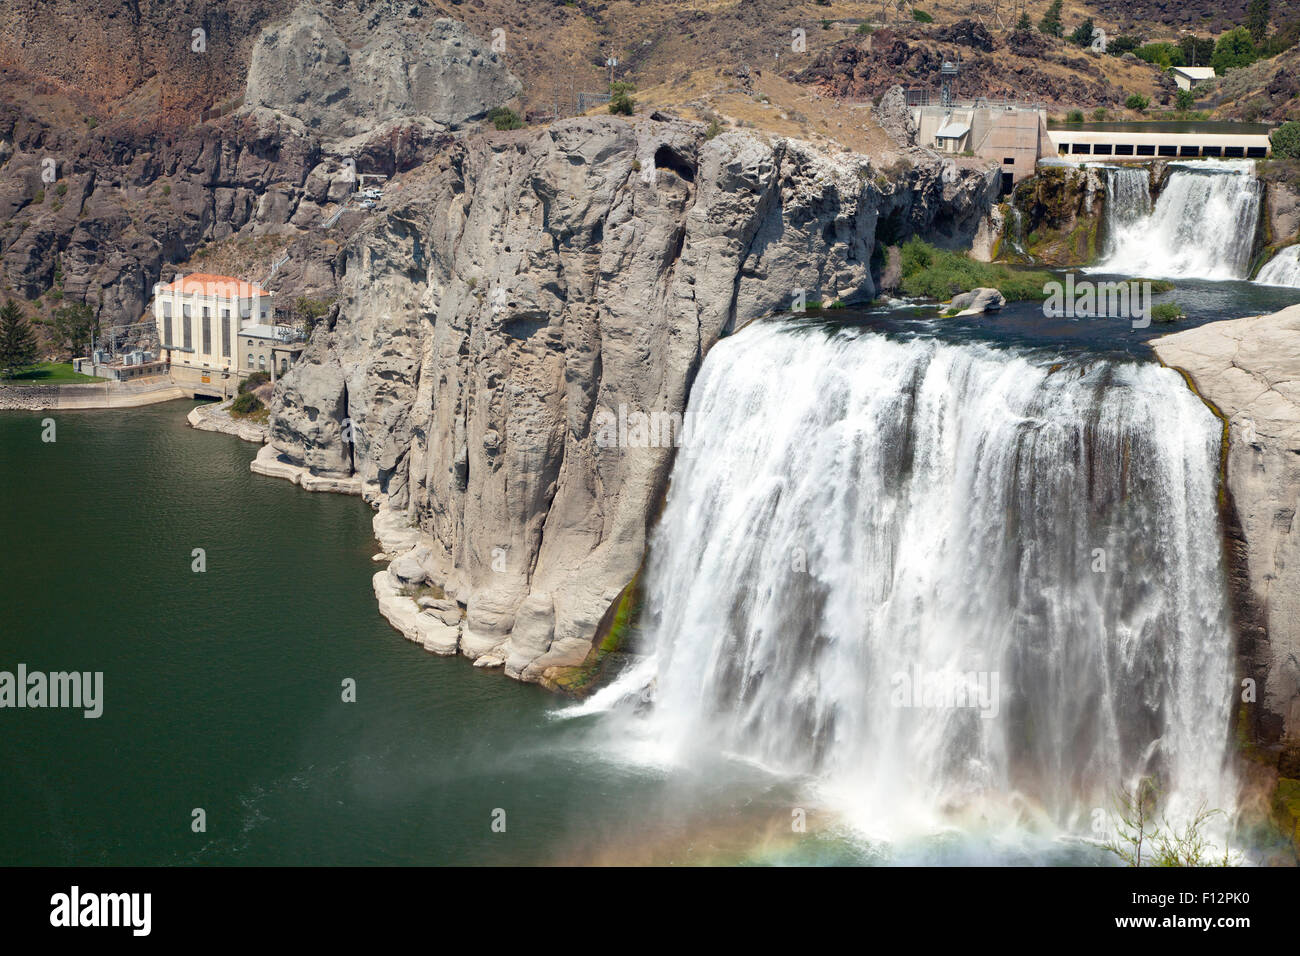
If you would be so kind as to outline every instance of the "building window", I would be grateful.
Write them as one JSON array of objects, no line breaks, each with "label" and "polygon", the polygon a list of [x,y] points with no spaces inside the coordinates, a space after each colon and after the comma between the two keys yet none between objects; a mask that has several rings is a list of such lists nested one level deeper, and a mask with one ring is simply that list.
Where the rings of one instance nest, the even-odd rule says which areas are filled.
[{"label": "building window", "polygon": [[230,309],[222,309],[222,356],[228,359],[231,355],[231,339],[232,335]]},{"label": "building window", "polygon": [[254,366],[253,355],[250,353],[247,358],[247,367],[251,370]]},{"label": "building window", "polygon": [[1004,165],[1014,165],[1015,161],[1015,157],[1005,157],[1002,161]]},{"label": "building window", "polygon": [[192,320],[191,309],[190,305],[184,305],[182,322],[183,342],[184,348],[192,351],[193,347]]},{"label": "building window", "polygon": [[266,361],[264,353],[263,355],[259,355],[259,370],[264,371],[266,370]]},{"label": "building window", "polygon": [[162,341],[163,347],[172,347],[172,322],[169,308],[164,310],[163,325],[163,339]]},{"label": "building window", "polygon": [[212,350],[211,319],[210,309],[205,306],[202,311],[202,350],[205,355],[211,354]]},{"label": "building window", "polygon": [[280,374],[283,375],[287,373],[288,369],[288,362],[287,358],[282,357],[280,361]]}]

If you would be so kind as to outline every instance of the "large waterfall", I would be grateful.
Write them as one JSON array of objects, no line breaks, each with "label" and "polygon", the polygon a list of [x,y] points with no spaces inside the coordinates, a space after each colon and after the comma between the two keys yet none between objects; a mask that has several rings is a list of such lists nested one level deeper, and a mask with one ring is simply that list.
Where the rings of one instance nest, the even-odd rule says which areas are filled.
[{"label": "large waterfall", "polygon": [[1282,250],[1262,267],[1255,281],[1259,284],[1292,287],[1300,287],[1300,245],[1293,245]]},{"label": "large waterfall", "polygon": [[690,440],[679,450],[665,512],[653,540],[646,581],[650,654],[584,709],[603,709],[640,692],[644,702],[623,710],[621,734],[639,735],[671,763],[724,754],[806,781],[857,828],[886,839],[970,822],[1035,823],[1088,837],[1094,814],[1146,774],[1158,778],[1174,815],[1200,804],[1230,810],[1235,796],[1226,759],[1231,688],[1230,641],[1215,498],[1220,425],[1173,371],[1153,365],[1041,358],[982,345],[898,340],[873,332],[794,329],[771,320],[751,326],[711,351],[692,390]]},{"label": "large waterfall", "polygon": [[[1147,201],[1145,189],[1139,199],[1130,190],[1109,191],[1108,202],[1118,206],[1110,214],[1111,229],[1105,259],[1097,265],[1098,271],[1153,277],[1189,277],[1215,279],[1246,278],[1249,269],[1259,212],[1260,192],[1252,162],[1203,160],[1169,166],[1168,180],[1150,212],[1137,212],[1128,204]],[[1116,185],[1129,186],[1133,172],[1125,172],[1115,179]]]}]

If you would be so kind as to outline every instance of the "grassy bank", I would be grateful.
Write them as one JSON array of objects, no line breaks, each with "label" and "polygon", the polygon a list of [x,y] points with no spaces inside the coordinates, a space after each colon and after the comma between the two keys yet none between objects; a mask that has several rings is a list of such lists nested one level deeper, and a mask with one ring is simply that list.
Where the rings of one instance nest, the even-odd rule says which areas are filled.
[{"label": "grassy bank", "polygon": [[1003,264],[978,262],[959,252],[938,249],[914,237],[903,244],[901,262],[901,289],[907,296],[920,296],[946,301],[955,295],[979,287],[996,288],[1008,301],[1045,299],[1048,294],[1043,287],[1054,278],[1047,271],[1018,268]]},{"label": "grassy bank", "polygon": [[103,378],[81,374],[74,371],[71,363],[61,363],[43,362],[0,379],[0,383],[21,385],[72,384],[104,382]]}]

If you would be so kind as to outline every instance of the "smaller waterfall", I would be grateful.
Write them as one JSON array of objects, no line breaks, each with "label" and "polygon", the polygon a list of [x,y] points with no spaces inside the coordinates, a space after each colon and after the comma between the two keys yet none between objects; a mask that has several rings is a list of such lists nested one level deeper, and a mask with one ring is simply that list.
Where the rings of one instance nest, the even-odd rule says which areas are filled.
[{"label": "smaller waterfall", "polygon": [[1105,255],[1112,255],[1116,250],[1118,237],[1151,215],[1149,173],[1145,167],[1113,167],[1102,167],[1106,188],[1105,239]]},{"label": "smaller waterfall", "polygon": [[1289,287],[1300,287],[1300,245],[1292,245],[1282,250],[1263,266],[1255,280],[1258,284]]},{"label": "smaller waterfall", "polygon": [[[1106,257],[1097,267],[1097,271],[1155,277],[1189,277],[1211,279],[1241,279],[1248,275],[1260,205],[1260,191],[1252,162],[1201,160],[1193,163],[1171,164],[1167,182],[1150,213],[1143,216],[1125,208],[1115,211],[1121,220],[1131,220],[1113,230]],[[1111,203],[1118,206],[1125,199],[1112,193]]]}]

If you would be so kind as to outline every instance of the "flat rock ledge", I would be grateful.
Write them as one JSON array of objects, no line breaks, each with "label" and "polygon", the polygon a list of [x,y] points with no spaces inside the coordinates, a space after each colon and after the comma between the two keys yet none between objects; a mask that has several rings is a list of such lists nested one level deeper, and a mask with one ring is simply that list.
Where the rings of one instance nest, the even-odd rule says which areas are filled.
[{"label": "flat rock ledge", "polygon": [[358,495],[362,494],[362,480],[359,476],[337,477],[315,475],[307,468],[293,464],[283,458],[273,444],[266,444],[250,464],[250,471],[270,477],[284,478],[308,491],[321,492],[329,492]]},{"label": "flat rock ledge", "polygon": [[[413,524],[407,514],[397,509],[381,508],[373,519],[374,532],[382,550],[376,559],[389,561],[387,568],[374,574],[372,582],[380,612],[396,630],[431,653],[447,656],[463,653],[481,667],[498,666],[504,663],[506,655],[500,650],[504,637],[489,643],[467,632],[464,607],[427,587],[432,577],[432,539]],[[432,593],[418,595],[422,588]]]},{"label": "flat rock ledge", "polygon": [[235,436],[242,440],[262,444],[269,442],[269,430],[266,425],[247,420],[236,419],[231,416],[230,409],[233,398],[220,403],[196,406],[186,418],[190,426],[198,430],[212,431]]}]

